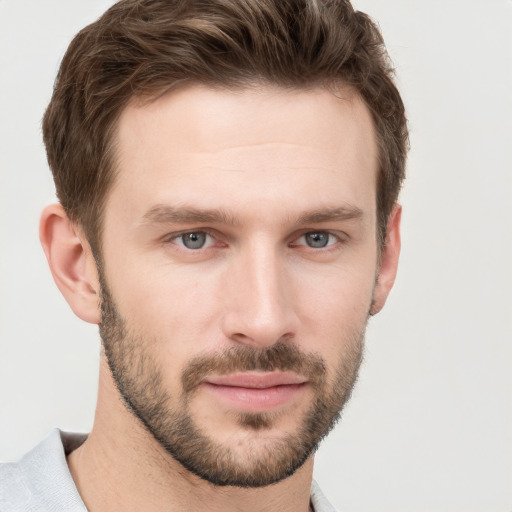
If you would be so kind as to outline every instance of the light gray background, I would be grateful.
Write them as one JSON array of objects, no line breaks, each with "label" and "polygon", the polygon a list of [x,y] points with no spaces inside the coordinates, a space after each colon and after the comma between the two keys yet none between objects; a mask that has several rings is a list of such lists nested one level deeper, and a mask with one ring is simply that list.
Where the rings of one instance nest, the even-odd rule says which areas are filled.
[{"label": "light gray background", "polygon": [[[385,310],[370,322],[366,359],[357,389],[340,425],[319,450],[315,474],[327,494],[342,511],[442,511],[487,512],[512,510],[512,353],[511,341],[512,237],[511,221],[512,161],[512,4],[511,0],[359,0],[354,3],[379,21],[395,64],[410,120],[412,150],[403,195],[403,250],[398,280]],[[54,285],[38,242],[38,215],[44,205],[53,200],[53,187],[41,140],[40,122],[59,62],[71,37],[85,24],[94,20],[111,2],[104,0],[0,0],[0,239],[1,243],[0,338],[0,459],[16,459],[55,426],[74,431],[87,431],[93,422],[99,347],[97,329],[75,318]]]}]

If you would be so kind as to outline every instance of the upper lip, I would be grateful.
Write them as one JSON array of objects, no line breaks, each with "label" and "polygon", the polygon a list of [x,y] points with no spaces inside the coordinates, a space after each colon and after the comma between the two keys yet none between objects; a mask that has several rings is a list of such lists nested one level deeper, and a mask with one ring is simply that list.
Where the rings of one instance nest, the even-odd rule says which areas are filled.
[{"label": "upper lip", "polygon": [[241,387],[246,388],[263,389],[277,386],[303,384],[308,380],[303,377],[295,374],[283,372],[273,372],[269,373],[241,373],[219,376],[210,376],[205,379],[206,383],[220,386]]}]

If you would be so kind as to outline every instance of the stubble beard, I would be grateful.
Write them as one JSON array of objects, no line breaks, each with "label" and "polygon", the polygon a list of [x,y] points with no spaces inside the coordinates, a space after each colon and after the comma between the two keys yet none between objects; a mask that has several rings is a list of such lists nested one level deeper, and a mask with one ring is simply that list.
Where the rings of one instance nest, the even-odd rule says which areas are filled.
[{"label": "stubble beard", "polygon": [[[101,319],[100,332],[107,361],[115,383],[126,406],[144,426],[166,452],[190,472],[216,486],[261,487],[283,480],[301,467],[339,420],[343,406],[348,400],[356,380],[361,362],[366,322],[357,332],[351,332],[341,341],[346,347],[343,359],[338,366],[333,384],[329,387],[326,377],[326,366],[322,358],[316,354],[305,354],[289,341],[282,340],[267,348],[254,349],[243,346],[235,346],[220,354],[206,355],[191,359],[181,376],[182,392],[179,402],[174,396],[175,407],[165,386],[161,368],[151,349],[151,340],[130,331],[119,312],[101,274]],[[234,447],[217,442],[195,424],[189,409],[189,403],[202,380],[210,373],[221,375],[234,372],[255,371],[270,372],[275,370],[295,372],[306,377],[314,392],[310,407],[294,432],[258,444],[257,449],[246,450],[243,456],[238,455]],[[275,413],[239,413],[236,419],[240,428],[256,435],[272,427],[276,419]]]}]

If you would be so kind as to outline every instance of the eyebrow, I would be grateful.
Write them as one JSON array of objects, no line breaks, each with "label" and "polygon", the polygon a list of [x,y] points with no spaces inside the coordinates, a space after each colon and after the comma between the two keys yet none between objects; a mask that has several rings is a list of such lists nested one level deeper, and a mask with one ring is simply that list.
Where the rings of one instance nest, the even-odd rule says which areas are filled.
[{"label": "eyebrow", "polygon": [[155,205],[144,214],[142,220],[142,224],[169,224],[173,223],[190,224],[203,223],[208,224],[212,223],[232,225],[238,225],[239,223],[235,217],[226,211],[221,209],[199,209],[191,207],[177,208],[166,205]]},{"label": "eyebrow", "polygon": [[[170,224],[174,223],[183,224],[221,224],[235,226],[240,225],[240,221],[230,213],[222,209],[199,209],[191,207],[177,208],[166,205],[159,204],[152,207],[142,216],[142,224]],[[362,210],[357,207],[348,205],[348,206],[315,209],[302,213],[296,221],[297,224],[302,225],[341,221],[356,220],[362,219],[364,215]]]},{"label": "eyebrow", "polygon": [[300,216],[298,220],[298,224],[312,224],[337,221],[358,220],[362,219],[364,215],[362,210],[360,208],[349,205],[345,206],[332,208],[324,208],[307,211]]}]

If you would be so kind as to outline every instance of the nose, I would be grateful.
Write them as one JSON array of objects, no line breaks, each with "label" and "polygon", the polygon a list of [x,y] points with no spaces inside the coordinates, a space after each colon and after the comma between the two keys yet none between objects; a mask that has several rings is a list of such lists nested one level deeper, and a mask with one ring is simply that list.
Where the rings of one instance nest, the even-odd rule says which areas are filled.
[{"label": "nose", "polygon": [[296,336],[298,321],[294,304],[296,297],[284,257],[271,247],[266,247],[262,244],[256,244],[239,255],[230,267],[227,286],[225,290],[226,307],[223,320],[224,334],[234,342],[255,348],[263,348]]}]

